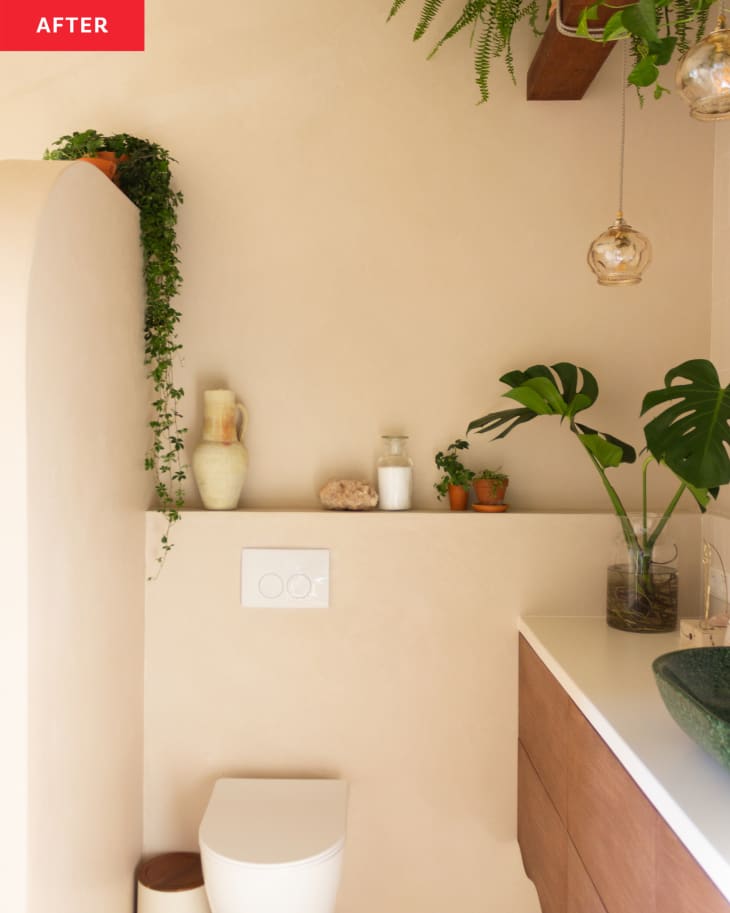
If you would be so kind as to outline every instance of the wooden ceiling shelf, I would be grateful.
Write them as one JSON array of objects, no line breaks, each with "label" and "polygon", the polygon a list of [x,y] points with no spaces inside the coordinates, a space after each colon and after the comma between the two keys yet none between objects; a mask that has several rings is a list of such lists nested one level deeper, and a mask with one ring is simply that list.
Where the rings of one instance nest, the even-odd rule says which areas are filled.
[{"label": "wooden ceiling shelf", "polygon": [[[582,98],[603,64],[613,49],[615,42],[605,44],[584,39],[566,36],[558,31],[553,13],[530,66],[527,76],[527,100],[578,100]],[[564,25],[576,27],[587,0],[563,0],[561,8]],[[601,27],[616,7],[627,5],[634,0],[618,0],[611,10],[601,10],[599,19],[590,26]]]}]

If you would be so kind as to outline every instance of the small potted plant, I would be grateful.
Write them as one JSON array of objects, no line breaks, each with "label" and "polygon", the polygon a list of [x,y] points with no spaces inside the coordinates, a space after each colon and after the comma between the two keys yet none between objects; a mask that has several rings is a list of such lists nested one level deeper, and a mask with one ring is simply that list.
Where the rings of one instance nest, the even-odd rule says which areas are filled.
[{"label": "small potted plant", "polygon": [[436,466],[443,474],[440,480],[434,484],[439,500],[448,495],[451,510],[463,510],[467,507],[468,492],[475,475],[473,471],[465,467],[459,457],[459,452],[469,448],[469,442],[457,438],[445,451],[439,451],[435,457]]},{"label": "small potted plant", "polygon": [[494,471],[489,469],[485,469],[474,477],[473,482],[473,486],[478,504],[483,505],[503,505],[505,495],[509,480],[508,476],[498,471]]},{"label": "small potted plant", "polygon": [[44,158],[54,160],[79,160],[88,162],[96,167],[115,183],[119,182],[117,172],[120,162],[128,160],[128,155],[118,156],[116,152],[108,149],[106,137],[94,130],[87,130],[62,137],[54,144],[56,148],[45,151]]}]

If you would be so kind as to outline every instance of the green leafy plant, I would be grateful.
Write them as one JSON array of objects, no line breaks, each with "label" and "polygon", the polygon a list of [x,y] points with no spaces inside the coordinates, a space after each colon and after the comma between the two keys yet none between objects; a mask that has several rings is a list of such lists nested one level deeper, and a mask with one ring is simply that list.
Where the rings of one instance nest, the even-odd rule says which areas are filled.
[{"label": "green leafy plant", "polygon": [[88,130],[81,132],[74,132],[73,134],[64,136],[51,145],[55,147],[44,152],[44,160],[74,160],[84,157],[95,157],[102,151],[108,151],[106,144],[106,137],[94,130]]},{"label": "green leafy plant", "polygon": [[[642,464],[642,516],[638,531],[631,522],[623,501],[607,476],[608,471],[622,464],[636,462],[636,451],[632,446],[606,432],[599,431],[579,421],[577,417],[596,402],[599,392],[597,381],[589,371],[566,362],[550,366],[536,364],[524,371],[510,371],[499,379],[510,388],[504,395],[518,404],[513,408],[490,413],[469,423],[468,432],[486,433],[503,429],[495,436],[502,439],[515,428],[540,416],[557,416],[582,447],[598,473],[613,508],[620,520],[625,541],[648,599],[652,596],[651,566],[656,543],[684,492],[689,491],[703,513],[711,498],[716,498],[720,487],[730,482],[730,461],[726,447],[730,440],[730,386],[723,387],[713,364],[703,358],[684,362],[666,373],[663,386],[644,395],[641,416],[661,405],[667,406],[644,426],[647,456]],[[654,462],[662,464],[676,476],[678,486],[654,529],[650,531],[648,519],[647,469]]]},{"label": "green leafy plant", "polygon": [[[658,84],[659,68],[670,62],[675,52],[684,53],[692,43],[702,37],[712,0],[640,0],[619,9],[611,2],[587,3],[578,24],[578,39],[608,42],[625,39],[630,41],[634,57],[634,66],[628,76],[628,82],[638,87],[655,86],[654,94],[657,98],[669,90]],[[515,69],[511,43],[514,29],[520,21],[527,18],[535,34],[540,34],[537,24],[538,0],[467,0],[461,12],[442,35],[428,55],[429,59],[449,40],[466,28],[470,31],[470,44],[474,49],[475,75],[482,103],[489,99],[489,80],[492,61],[503,56],[509,74],[515,82]],[[413,36],[414,41],[420,39],[433,24],[444,0],[425,0]],[[599,37],[595,36],[593,25],[603,10],[613,10]],[[393,0],[388,19],[392,18],[407,0]],[[544,9],[547,17],[549,1]]]},{"label": "green leafy plant", "polygon": [[177,338],[177,327],[181,316],[171,303],[182,285],[176,236],[177,208],[183,201],[183,194],[172,187],[171,163],[175,161],[166,149],[155,143],[123,133],[104,136],[93,129],[60,137],[45,154],[44,159],[72,160],[105,152],[115,153],[118,160],[117,182],[120,189],[139,209],[146,301],[144,335],[144,360],[153,389],[153,417],[149,422],[152,438],[145,460],[145,468],[153,473],[160,511],[167,521],[158,558],[158,574],[172,545],[170,541],[170,529],[180,518],[179,510],[184,504],[184,485],[186,470],[182,457],[184,428],[180,427],[180,403],[185,391],[174,382],[174,361],[181,348]]},{"label": "green leafy plant", "polygon": [[435,464],[443,473],[442,477],[434,486],[438,494],[439,501],[446,496],[450,485],[460,486],[467,492],[476,474],[471,470],[466,468],[459,458],[459,452],[469,449],[469,443],[462,439],[456,439],[445,451],[439,451],[435,457]]}]

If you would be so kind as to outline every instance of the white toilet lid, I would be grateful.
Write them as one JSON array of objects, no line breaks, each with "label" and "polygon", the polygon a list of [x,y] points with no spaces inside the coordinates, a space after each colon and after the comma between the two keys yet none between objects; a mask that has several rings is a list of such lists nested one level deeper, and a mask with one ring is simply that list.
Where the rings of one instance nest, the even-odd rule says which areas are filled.
[{"label": "white toilet lid", "polygon": [[344,780],[322,779],[221,779],[216,782],[199,830],[199,843],[218,855],[237,862],[252,864],[288,864],[307,861],[334,853],[344,842],[346,823],[347,785]]}]

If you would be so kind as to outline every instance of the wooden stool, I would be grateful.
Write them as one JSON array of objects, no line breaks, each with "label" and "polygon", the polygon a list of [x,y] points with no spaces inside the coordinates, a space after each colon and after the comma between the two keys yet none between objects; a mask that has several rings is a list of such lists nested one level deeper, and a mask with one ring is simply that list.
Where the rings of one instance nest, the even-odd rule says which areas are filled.
[{"label": "wooden stool", "polygon": [[173,852],[154,857],[140,864],[137,871],[137,913],[210,913],[204,886],[200,854],[189,852]]}]

